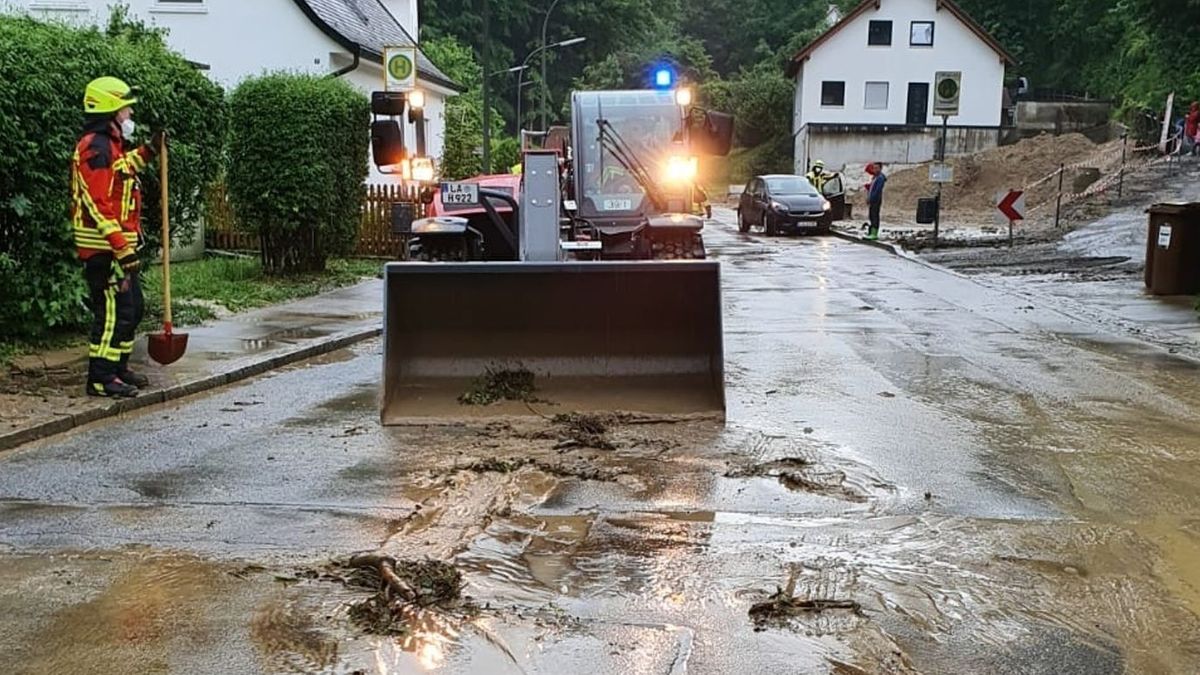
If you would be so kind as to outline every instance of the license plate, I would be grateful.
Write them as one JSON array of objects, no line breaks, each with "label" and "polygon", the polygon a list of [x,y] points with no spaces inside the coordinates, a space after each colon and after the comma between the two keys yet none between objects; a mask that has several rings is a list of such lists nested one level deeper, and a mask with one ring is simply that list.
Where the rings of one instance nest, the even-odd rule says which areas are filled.
[{"label": "license plate", "polygon": [[633,206],[633,203],[631,199],[606,199],[602,201],[602,210],[607,211],[625,211],[632,210]]},{"label": "license plate", "polygon": [[462,206],[477,205],[479,202],[479,188],[478,184],[470,183],[461,183],[449,182],[441,184],[441,198],[443,205],[450,206]]}]

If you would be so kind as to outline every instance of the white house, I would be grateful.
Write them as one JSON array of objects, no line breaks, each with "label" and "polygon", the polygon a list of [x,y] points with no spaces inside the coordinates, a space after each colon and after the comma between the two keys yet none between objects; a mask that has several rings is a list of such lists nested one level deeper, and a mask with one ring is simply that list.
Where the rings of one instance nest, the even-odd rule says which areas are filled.
[{"label": "white house", "polygon": [[1003,46],[951,0],[864,0],[793,57],[786,72],[796,82],[793,121],[795,171],[802,172],[817,158],[836,168],[876,161],[895,164],[912,164],[934,159],[940,142],[942,119],[933,115],[932,84],[937,71],[960,71],[963,75],[960,114],[949,120],[947,154],[965,154],[996,146],[1002,138],[1005,66],[1016,62]]},{"label": "white house", "polygon": [[[278,69],[319,74],[337,74],[365,93],[383,89],[382,49],[386,46],[414,46],[418,28],[418,0],[126,0],[132,13],[150,24],[168,29],[167,44],[208,72],[210,77],[230,90],[247,77]],[[428,154],[440,158],[444,142],[445,99],[456,94],[460,88],[422,54],[418,53],[417,84],[426,94]],[[15,0],[18,5],[36,15],[102,25],[106,22],[114,0]],[[404,123],[410,149],[415,143],[413,127]],[[372,166],[372,180],[383,180]]]}]

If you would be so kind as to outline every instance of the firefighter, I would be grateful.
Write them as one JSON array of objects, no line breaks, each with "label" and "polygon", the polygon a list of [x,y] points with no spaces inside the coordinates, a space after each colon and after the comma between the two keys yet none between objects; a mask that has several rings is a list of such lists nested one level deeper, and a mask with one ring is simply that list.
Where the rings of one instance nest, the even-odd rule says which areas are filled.
[{"label": "firefighter", "polygon": [[693,198],[695,206],[698,211],[695,215],[702,215],[708,219],[712,219],[712,207],[708,199],[706,191],[698,184],[693,184]]},{"label": "firefighter", "polygon": [[816,160],[813,165],[811,170],[806,176],[809,182],[817,189],[818,193],[823,194],[824,186],[831,176],[824,171],[825,167],[825,163],[821,160]]},{"label": "firefighter", "polygon": [[137,250],[141,240],[141,195],[138,175],[154,158],[163,139],[162,132],[153,132],[150,144],[135,148],[130,142],[135,129],[132,106],[138,102],[135,93],[127,83],[113,77],[102,77],[87,84],[83,101],[85,117],[84,132],[75,149],[71,169],[72,219],[75,244],[89,291],[93,318],[89,341],[89,364],[86,388],[87,395],[109,397],[132,397],[150,384],[146,378],[130,370],[128,363],[138,326],[143,316],[143,299],[139,276],[141,264]]}]

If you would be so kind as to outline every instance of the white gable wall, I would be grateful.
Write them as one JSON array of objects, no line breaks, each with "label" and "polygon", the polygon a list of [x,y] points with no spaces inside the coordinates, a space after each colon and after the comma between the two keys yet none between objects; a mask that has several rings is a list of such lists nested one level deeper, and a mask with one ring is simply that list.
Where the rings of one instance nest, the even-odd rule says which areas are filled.
[{"label": "white gable wall", "polygon": [[[162,3],[155,0],[126,0],[132,13],[153,25],[169,29],[167,44],[190,60],[210,66],[209,77],[230,89],[247,77],[277,70],[317,73],[330,72],[330,54],[345,51],[313,25],[292,0],[207,0],[194,6],[178,6],[184,3]],[[26,5],[34,15],[64,19],[72,23],[105,25],[113,0],[27,0]]]},{"label": "white gable wall", "polygon": [[[947,10],[937,11],[937,0],[882,0],[879,11],[869,10],[841,29],[816,49],[802,67],[797,79],[798,97],[796,128],[812,123],[881,124],[905,124],[907,115],[908,83],[927,82],[931,88],[926,124],[939,125],[942,119],[932,116],[932,86],[935,72],[944,71],[963,71],[961,115],[950,119],[952,125],[999,127],[1001,123],[1005,66],[999,54]],[[864,108],[866,82],[889,82],[888,106],[886,110],[868,110]],[[911,21],[935,21],[934,47],[913,47],[909,45]],[[891,46],[868,46],[868,27],[871,20],[892,20],[893,37]],[[841,107],[821,106],[822,81],[845,81],[845,105]]]},{"label": "white gable wall", "polygon": [[[353,62],[345,49],[314,25],[292,0],[206,0],[197,4],[165,3],[154,0],[127,0],[132,13],[153,25],[168,29],[167,43],[189,60],[209,66],[208,76],[229,90],[248,77],[279,70],[320,74],[333,72]],[[14,8],[28,10],[33,15],[83,25],[103,25],[107,22],[113,0],[20,0]],[[440,159],[444,145],[444,114],[446,90],[425,85],[428,155]],[[366,94],[383,88],[383,71],[379,64],[362,59],[358,68],[342,77]],[[415,149],[415,129],[404,121],[407,146]],[[388,182],[395,178],[381,175],[372,163],[369,181]],[[411,11],[411,21],[416,21],[415,1],[410,8],[396,11]],[[14,9],[11,5],[0,0],[0,9]],[[411,4],[406,0],[387,4],[398,6]],[[411,34],[416,32],[405,23]]]}]

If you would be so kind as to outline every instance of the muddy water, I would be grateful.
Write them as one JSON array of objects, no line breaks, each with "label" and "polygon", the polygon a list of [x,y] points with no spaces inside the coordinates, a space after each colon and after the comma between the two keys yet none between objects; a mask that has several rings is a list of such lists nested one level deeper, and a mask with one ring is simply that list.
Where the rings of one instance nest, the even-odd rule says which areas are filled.
[{"label": "muddy water", "polygon": [[[1200,373],[1187,363],[989,288],[847,244],[827,240],[761,239],[719,231],[709,239],[725,264],[729,420],[611,423],[605,450],[571,442],[569,430],[537,415],[384,428],[378,426],[379,343],[213,395],[6,457],[1,474],[0,672],[407,672],[1191,673],[1200,661],[1199,504],[1192,478],[1200,467]],[[406,635],[366,636],[347,616],[364,593],[341,582],[327,562],[366,548],[398,557],[447,559],[462,572],[476,611],[413,610]],[[756,627],[748,610],[789,584],[796,600],[862,607],[801,614],[781,623]],[[69,545],[100,552],[67,556]]]}]

